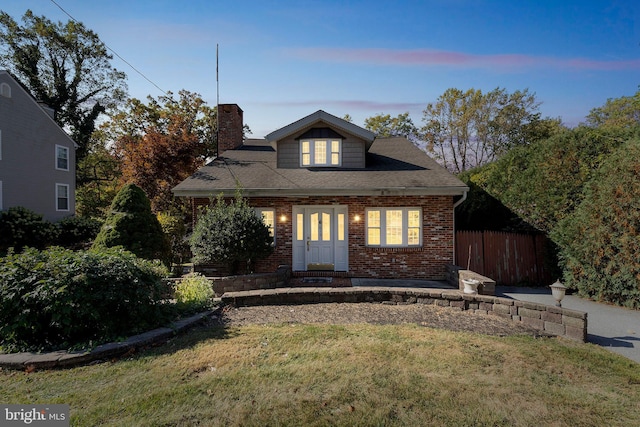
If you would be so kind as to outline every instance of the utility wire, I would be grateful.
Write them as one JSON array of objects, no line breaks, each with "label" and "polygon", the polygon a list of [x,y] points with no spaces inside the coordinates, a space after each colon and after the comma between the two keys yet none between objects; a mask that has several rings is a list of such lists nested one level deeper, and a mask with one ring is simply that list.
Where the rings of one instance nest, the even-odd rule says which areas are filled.
[{"label": "utility wire", "polygon": [[[102,41],[105,47],[110,51],[118,58],[126,64],[138,74],[159,90],[168,97],[170,97],[168,93],[161,88],[144,74],[136,68],[130,63],[121,56],[114,50],[110,48],[107,44]],[[77,23],[82,23],[78,21],[64,9],[54,0],[49,0],[73,21]]]}]

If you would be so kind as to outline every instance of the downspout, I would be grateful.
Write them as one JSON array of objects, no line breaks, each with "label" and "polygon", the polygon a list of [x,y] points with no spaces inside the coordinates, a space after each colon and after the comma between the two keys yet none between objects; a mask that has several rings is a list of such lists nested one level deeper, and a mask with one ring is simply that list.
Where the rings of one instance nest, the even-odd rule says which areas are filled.
[{"label": "downspout", "polygon": [[456,254],[456,236],[455,215],[455,208],[457,207],[464,202],[467,198],[468,190],[464,190],[462,197],[459,200],[454,203],[453,208],[453,254],[452,258],[454,262],[454,265],[457,265]]}]

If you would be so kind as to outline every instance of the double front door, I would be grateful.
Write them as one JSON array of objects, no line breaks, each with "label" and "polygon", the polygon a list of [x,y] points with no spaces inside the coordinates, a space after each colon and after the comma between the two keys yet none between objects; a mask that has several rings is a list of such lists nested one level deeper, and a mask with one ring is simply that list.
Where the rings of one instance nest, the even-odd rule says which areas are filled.
[{"label": "double front door", "polygon": [[293,206],[293,258],[292,263],[294,271],[315,271],[319,270],[334,271],[348,271],[347,247],[347,206]]}]

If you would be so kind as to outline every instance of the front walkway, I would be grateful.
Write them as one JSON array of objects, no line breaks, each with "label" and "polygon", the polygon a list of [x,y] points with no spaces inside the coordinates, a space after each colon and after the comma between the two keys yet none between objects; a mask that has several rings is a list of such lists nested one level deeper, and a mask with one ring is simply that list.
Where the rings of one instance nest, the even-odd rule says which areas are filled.
[{"label": "front walkway", "polygon": [[[562,302],[562,307],[588,313],[588,331],[587,338],[588,342],[599,345],[611,351],[624,356],[640,364],[640,311],[596,302],[572,295],[566,295]],[[550,288],[533,288],[496,286],[496,296],[550,305],[554,305],[556,301],[552,298]]]}]

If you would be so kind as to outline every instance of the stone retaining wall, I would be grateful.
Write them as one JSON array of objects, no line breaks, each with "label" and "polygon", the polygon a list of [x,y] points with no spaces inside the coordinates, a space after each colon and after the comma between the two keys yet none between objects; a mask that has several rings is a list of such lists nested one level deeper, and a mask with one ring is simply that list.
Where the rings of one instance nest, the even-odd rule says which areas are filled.
[{"label": "stone retaining wall", "polygon": [[[282,266],[272,273],[260,273],[234,276],[214,277],[205,276],[211,281],[216,298],[227,292],[233,292],[253,290],[279,288],[288,286],[291,273],[289,266]],[[178,278],[169,280],[176,282],[182,279]]]},{"label": "stone retaining wall", "polygon": [[335,302],[342,303],[379,302],[402,304],[416,303],[440,306],[499,316],[531,327],[549,334],[586,342],[587,338],[587,313],[556,307],[505,298],[483,295],[469,295],[458,291],[435,289],[368,287],[353,287],[351,288],[287,288],[230,292],[223,294],[221,299],[224,303],[240,306],[321,303]]}]

